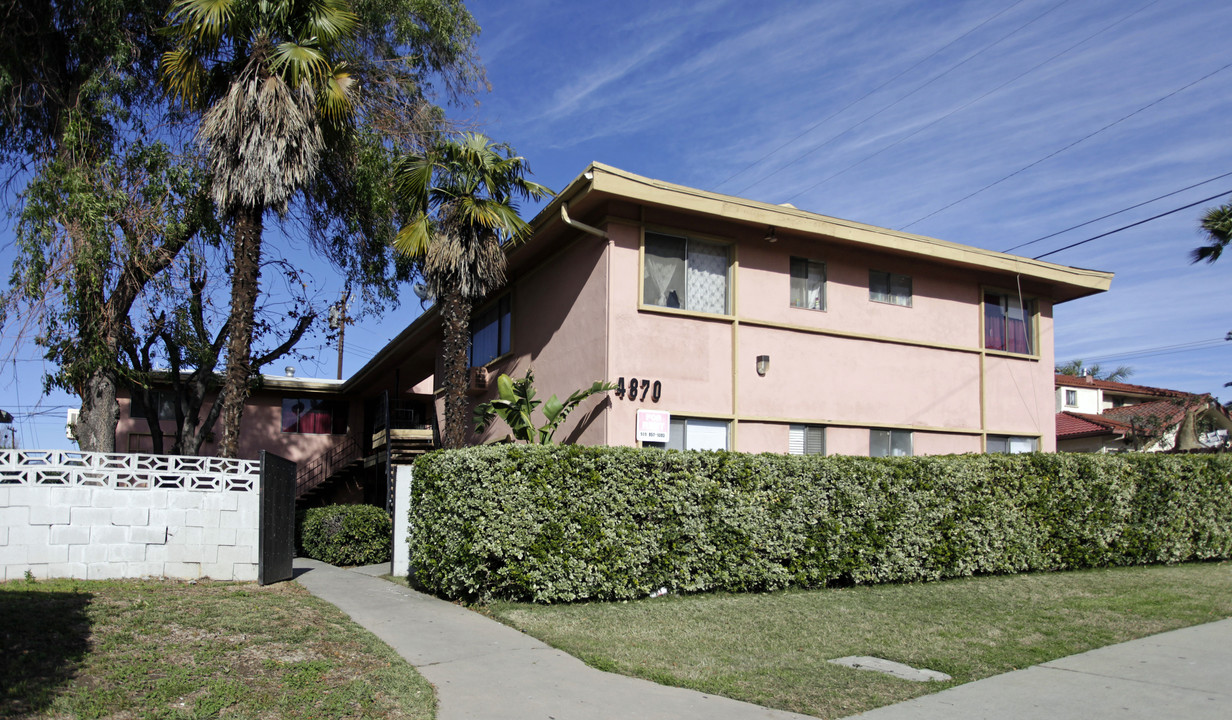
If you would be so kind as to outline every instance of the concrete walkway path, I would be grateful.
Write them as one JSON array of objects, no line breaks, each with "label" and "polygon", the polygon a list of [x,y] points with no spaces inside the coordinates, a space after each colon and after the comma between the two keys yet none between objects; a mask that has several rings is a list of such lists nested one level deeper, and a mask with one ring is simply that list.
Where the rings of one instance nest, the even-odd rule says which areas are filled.
[{"label": "concrete walkway path", "polygon": [[388,572],[388,565],[346,570],[304,558],[294,560],[295,580],[316,596],[335,605],[362,626],[383,640],[416,668],[438,691],[438,720],[789,720],[810,720],[808,716],[773,710],[734,700],[596,670],[569,655],[520,632],[461,607],[375,577]]},{"label": "concrete walkway path", "polygon": [[[379,579],[389,565],[345,570],[301,558],[295,560],[296,580],[315,595],[334,604],[397,651],[438,689],[438,720],[482,719],[539,720],[705,719],[710,720],[780,719],[808,717],[600,671],[513,629],[452,604]],[[1098,720],[1102,718],[1184,718],[1196,720],[1232,719],[1232,619],[1103,648],[964,685],[859,715],[866,720],[919,720],[981,718],[1005,720]]]}]

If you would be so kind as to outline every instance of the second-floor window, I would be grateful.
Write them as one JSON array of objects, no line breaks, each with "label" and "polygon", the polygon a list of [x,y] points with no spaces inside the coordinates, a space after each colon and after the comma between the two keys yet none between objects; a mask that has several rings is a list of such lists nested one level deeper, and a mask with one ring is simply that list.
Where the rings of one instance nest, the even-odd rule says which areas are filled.
[{"label": "second-floor window", "polygon": [[645,236],[643,282],[643,304],[648,305],[709,313],[725,314],[729,311],[727,297],[729,256],[727,246],[694,239],[647,232]]},{"label": "second-floor window", "polygon": [[1078,406],[1077,390],[1069,389],[1065,389],[1065,405],[1071,407]]},{"label": "second-floor window", "polygon": [[1035,304],[1033,300],[1023,300],[1019,296],[989,292],[984,294],[984,345],[986,349],[1029,355],[1034,354],[1033,319]]},{"label": "second-floor window", "polygon": [[342,434],[346,433],[347,413],[347,403],[324,398],[283,398],[282,403],[282,421],[281,428],[283,433],[314,434]]},{"label": "second-floor window", "polygon": [[790,281],[791,307],[815,310],[825,310],[825,266],[822,262],[793,257],[790,260]]},{"label": "second-floor window", "polygon": [[511,311],[510,295],[506,294],[497,301],[475,316],[471,322],[471,330],[470,367],[481,367],[510,351]]},{"label": "second-floor window", "polygon": [[910,276],[874,270],[870,270],[869,277],[870,300],[872,301],[908,307],[912,307],[912,281]]}]

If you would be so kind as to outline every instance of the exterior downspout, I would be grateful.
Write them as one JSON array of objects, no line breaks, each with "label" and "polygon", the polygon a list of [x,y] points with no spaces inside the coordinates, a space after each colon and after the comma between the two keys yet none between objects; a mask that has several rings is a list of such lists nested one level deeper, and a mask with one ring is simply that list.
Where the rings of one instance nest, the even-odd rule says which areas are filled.
[{"label": "exterior downspout", "polygon": [[581,222],[572,219],[568,214],[568,202],[561,204],[560,211],[560,215],[563,222],[569,226],[595,236],[605,239],[609,239],[608,233],[602,230]]}]

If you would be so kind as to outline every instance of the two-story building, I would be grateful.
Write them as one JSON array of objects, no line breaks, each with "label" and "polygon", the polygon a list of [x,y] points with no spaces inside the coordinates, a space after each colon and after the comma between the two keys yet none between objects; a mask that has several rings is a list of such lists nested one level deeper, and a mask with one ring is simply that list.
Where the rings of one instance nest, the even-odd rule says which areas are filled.
[{"label": "two-story building", "polygon": [[[580,443],[618,445],[651,444],[645,439],[657,425],[670,430],[663,444],[676,448],[873,455],[1055,450],[1053,306],[1109,289],[1111,273],[1067,267],[654,180],[595,162],[535,217],[530,238],[509,251],[508,287],[476,306],[471,349],[476,402],[492,397],[494,382],[482,391],[483,380],[504,372],[517,377],[533,366],[539,393],[564,395],[604,378],[622,389],[588,401],[556,436]],[[386,458],[401,425],[431,426],[440,329],[437,313],[430,308],[331,395],[350,404],[348,435],[360,454]],[[507,431],[497,421],[476,443],[500,437]]]}]

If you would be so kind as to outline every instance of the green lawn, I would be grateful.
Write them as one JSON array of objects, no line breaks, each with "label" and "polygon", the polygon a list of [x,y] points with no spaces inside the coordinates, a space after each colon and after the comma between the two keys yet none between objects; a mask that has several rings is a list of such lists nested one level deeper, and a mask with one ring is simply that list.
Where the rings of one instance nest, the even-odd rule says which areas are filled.
[{"label": "green lawn", "polygon": [[[564,605],[494,604],[487,610],[498,619],[579,657],[595,667],[825,718],[841,717],[966,682],[1118,642],[1232,616],[1232,562],[972,578],[945,582],[740,595],[717,594],[649,599],[629,602]],[[872,655],[951,674],[953,682],[921,684],[829,664],[826,660],[851,655]]]},{"label": "green lawn", "polygon": [[235,583],[152,581],[54,581],[0,583],[0,717],[9,718],[384,718],[433,719],[436,703],[431,686],[394,652],[331,605],[318,600],[293,582],[264,587]]}]

